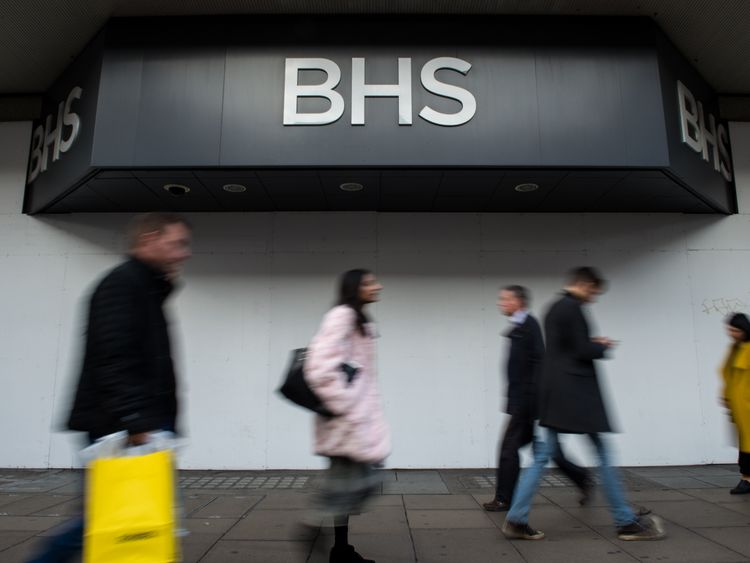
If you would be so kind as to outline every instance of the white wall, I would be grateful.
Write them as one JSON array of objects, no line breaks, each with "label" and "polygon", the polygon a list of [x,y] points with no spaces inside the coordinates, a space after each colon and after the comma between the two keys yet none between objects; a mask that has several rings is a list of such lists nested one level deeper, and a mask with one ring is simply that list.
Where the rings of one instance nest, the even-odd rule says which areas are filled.
[{"label": "white wall", "polygon": [[[190,217],[195,227],[195,254],[187,269],[185,286],[173,302],[175,352],[182,376],[187,430],[191,440],[182,465],[192,468],[318,468],[319,460],[310,454],[310,416],[281,401],[274,393],[291,349],[306,343],[333,297],[336,274],[351,267],[373,267],[384,284],[383,301],[372,311],[380,326],[379,369],[387,413],[394,433],[394,452],[388,464],[397,467],[487,467],[495,464],[496,443],[503,420],[499,371],[505,342],[498,334],[508,326],[495,309],[496,289],[507,282],[527,284],[535,294],[534,309],[539,314],[561,285],[563,273],[574,265],[597,265],[611,281],[611,289],[591,311],[599,333],[622,340],[613,360],[601,364],[612,407],[623,433],[615,435],[620,464],[641,465],[732,462],[737,458],[727,433],[726,417],[717,403],[718,379],[716,370],[727,345],[721,320],[730,309],[750,311],[750,215],[694,216],[671,214],[466,214],[285,213],[279,214],[195,214]],[[130,216],[102,214],[30,217],[20,214],[30,125],[0,123],[0,317],[4,331],[0,343],[0,428],[4,428],[0,467],[66,467],[74,464],[74,436],[56,431],[65,416],[78,368],[83,297],[97,276],[120,260],[122,229]],[[750,212],[750,126],[742,124],[731,127],[742,211]],[[572,437],[569,449],[585,463],[593,460],[579,438]]]}]

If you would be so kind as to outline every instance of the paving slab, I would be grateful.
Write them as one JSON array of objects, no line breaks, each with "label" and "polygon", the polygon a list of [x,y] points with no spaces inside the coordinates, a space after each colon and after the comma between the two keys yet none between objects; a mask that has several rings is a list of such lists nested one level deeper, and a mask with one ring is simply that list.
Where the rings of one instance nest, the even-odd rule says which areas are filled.
[{"label": "paving slab", "polygon": [[738,476],[734,475],[697,475],[696,478],[715,487],[722,487],[728,490],[736,486],[740,480]]},{"label": "paving slab", "polygon": [[251,540],[260,541],[264,540],[279,541],[296,541],[299,537],[298,511],[268,510],[256,510],[250,512],[245,518],[239,519],[236,523],[225,535],[223,539],[228,540]]},{"label": "paving slab", "polygon": [[666,523],[667,538],[657,541],[624,541],[613,539],[613,543],[640,561],[674,561],[682,563],[734,563],[747,560],[742,554],[717,543],[693,531],[672,523]]},{"label": "paving slab", "polygon": [[608,527],[613,528],[613,518],[609,509],[607,506],[586,506],[584,507],[566,507],[565,510],[567,514],[586,525],[590,527]]},{"label": "paving slab", "polygon": [[83,501],[82,497],[73,497],[66,501],[49,507],[34,513],[31,515],[38,516],[55,516],[73,518],[71,517],[81,515],[83,511]]},{"label": "paving slab", "polygon": [[634,563],[637,559],[595,532],[590,531],[570,533],[558,536],[549,536],[542,540],[535,541],[515,540],[511,542],[527,563]]},{"label": "paving slab", "polygon": [[[576,507],[580,506],[581,493],[575,488],[569,486],[564,488],[539,488],[533,500],[538,504],[543,504],[540,499],[548,501],[546,504],[553,504],[558,506],[571,507]],[[590,505],[602,505],[607,502],[598,491],[595,491],[590,501]]]},{"label": "paving slab", "polygon": [[658,466],[656,467],[633,467],[623,470],[631,473],[651,479],[654,477],[664,477],[687,476],[691,475],[690,469],[695,466]]},{"label": "paving slab", "polygon": [[661,516],[667,520],[688,528],[712,527],[721,526],[750,526],[750,515],[745,515],[733,510],[703,500],[675,501],[659,501],[651,503],[650,507],[654,513]]},{"label": "paving slab", "polygon": [[382,495],[371,497],[368,501],[368,507],[372,508],[382,506],[403,507],[404,505],[403,495],[390,494],[388,495]]},{"label": "paving slab", "polygon": [[58,517],[22,516],[6,516],[0,518],[0,532],[9,531],[34,531],[38,532],[46,530],[69,520],[68,518]]},{"label": "paving slab", "polygon": [[[483,503],[488,502],[492,500],[494,496],[494,492],[474,493],[470,494],[476,501],[478,506],[482,507]],[[532,506],[538,506],[549,505],[553,503],[547,498],[538,493],[534,497],[532,500]],[[576,501],[575,505],[578,506],[578,502]]]},{"label": "paving slab", "polygon": [[181,556],[182,560],[181,563],[198,563],[222,537],[223,534],[205,533],[193,534],[189,536],[181,539],[180,546]]},{"label": "paving slab", "polygon": [[711,502],[718,503],[746,503],[750,504],[750,495],[730,495],[728,488],[723,488],[697,489],[687,490],[683,493],[693,498],[697,498]]},{"label": "paving slab", "polygon": [[396,471],[396,481],[387,480],[383,482],[382,489],[384,494],[449,494],[450,492],[441,477],[438,471]]},{"label": "paving slab", "polygon": [[38,512],[54,506],[59,505],[77,497],[66,495],[49,494],[51,495],[31,495],[14,502],[7,504],[0,508],[0,516],[25,516],[34,514]]},{"label": "paving slab", "polygon": [[739,475],[737,471],[737,466],[715,465],[708,465],[704,466],[692,466],[682,467],[687,474],[701,476],[712,475],[719,476],[732,475],[739,479]]},{"label": "paving slab", "polygon": [[[638,491],[626,490],[625,495],[626,499],[632,503],[646,503],[656,501],[670,501],[691,500],[696,497],[693,494],[694,491],[700,493],[705,489],[696,489],[684,491],[664,488],[659,489],[639,490]],[[603,498],[603,494],[599,494],[602,504],[606,506],[606,500]]]},{"label": "paving slab", "polygon": [[310,507],[315,495],[314,491],[306,493],[300,492],[283,491],[265,495],[255,508],[265,510],[269,509],[294,510],[306,509]]},{"label": "paving slab", "polygon": [[190,532],[189,538],[198,535],[210,534],[211,535],[223,535],[240,521],[236,518],[189,518],[181,520],[181,526]]},{"label": "paving slab", "polygon": [[694,476],[681,476],[667,477],[663,476],[661,477],[650,477],[650,479],[663,486],[674,489],[688,489],[711,488],[715,486]]},{"label": "paving slab", "polygon": [[2,493],[0,496],[0,512],[2,512],[2,507],[8,504],[11,504],[26,498],[29,498],[30,495],[26,494],[14,493]]},{"label": "paving slab", "polygon": [[496,528],[492,521],[484,512],[477,510],[407,510],[410,529],[451,529],[474,528]]},{"label": "paving slab", "polygon": [[[0,560],[3,563],[25,563],[35,554],[39,548],[39,539],[33,537],[25,541],[10,548],[0,552]],[[72,563],[80,563],[80,558],[71,562]]]},{"label": "paving slab", "polygon": [[183,491],[180,501],[182,505],[182,510],[185,515],[188,516],[193,512],[212,502],[218,496],[212,495],[191,493],[187,494]]},{"label": "paving slab", "polygon": [[477,509],[477,502],[471,495],[454,495],[404,495],[403,500],[405,506],[409,509]]},{"label": "paving slab", "polygon": [[408,526],[406,514],[402,507],[386,506],[381,507],[376,507],[371,510],[360,515],[351,516],[349,524],[351,533],[355,534],[391,534],[408,533]]},{"label": "paving slab", "polygon": [[4,532],[0,537],[0,560],[3,560],[1,552],[7,549],[24,542],[35,535],[35,532],[31,531],[10,531],[8,532]]},{"label": "paving slab", "polygon": [[[750,502],[720,502],[718,503],[714,503],[718,506],[741,513],[741,514],[750,515]],[[750,499],[745,499],[749,501]]]},{"label": "paving slab", "polygon": [[263,495],[226,495],[217,497],[211,502],[196,510],[190,514],[191,518],[238,518],[244,515],[263,499]]},{"label": "paving slab", "polygon": [[243,540],[222,540],[217,542],[201,560],[201,563],[246,563],[250,562],[275,563],[301,563],[305,560],[310,549],[309,544],[302,542]]},{"label": "paving slab", "polygon": [[738,553],[746,557],[750,560],[750,532],[747,527],[740,526],[738,527],[729,527],[705,528],[695,529],[694,532],[720,545]]},{"label": "paving slab", "polygon": [[496,530],[490,529],[457,529],[447,530],[417,529],[412,532],[415,550],[420,563],[523,563],[524,560],[515,547]]}]

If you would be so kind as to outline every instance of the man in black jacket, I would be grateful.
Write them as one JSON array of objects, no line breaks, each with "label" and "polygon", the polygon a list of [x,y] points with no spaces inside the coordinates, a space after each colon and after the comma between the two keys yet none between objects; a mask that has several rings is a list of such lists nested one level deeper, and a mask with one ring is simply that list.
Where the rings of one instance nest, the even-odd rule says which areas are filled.
[{"label": "man in black jacket", "polygon": [[572,271],[563,295],[551,306],[545,318],[547,347],[540,391],[540,424],[547,428],[545,440],[536,447],[534,464],[524,475],[520,481],[502,529],[503,534],[510,539],[538,540],[544,538],[544,533],[530,527],[528,518],[532,501],[547,462],[557,446],[559,433],[587,434],[598,455],[602,486],[608,501],[619,539],[624,540],[651,540],[663,538],[665,534],[661,518],[637,513],[626,502],[617,470],[610,465],[611,455],[603,435],[611,430],[598,382],[594,361],[603,358],[606,352],[614,346],[614,341],[605,337],[590,337],[587,320],[582,309],[584,304],[593,302],[604,289],[605,281],[594,268],[582,267]]},{"label": "man in black jacket", "polygon": [[[177,399],[167,322],[163,310],[163,303],[169,295],[185,261],[190,257],[190,228],[183,217],[168,213],[150,213],[133,218],[129,230],[129,255],[127,260],[108,273],[97,285],[90,299],[83,365],[67,428],[87,433],[88,441],[119,431],[128,431],[130,445],[145,444],[151,432],[162,430],[176,431]],[[83,520],[79,519],[71,523],[67,531],[51,539],[44,553],[33,559],[33,563],[70,561],[82,547]]]},{"label": "man in black jacket", "polygon": [[[510,416],[501,444],[497,471],[495,496],[492,501],[482,504],[485,510],[494,512],[508,510],[520,471],[519,450],[532,442],[534,435],[534,423],[536,418],[537,386],[540,378],[544,353],[544,343],[539,323],[528,311],[530,296],[527,289],[519,285],[510,285],[500,290],[497,305],[502,314],[510,318],[513,327],[506,335],[510,342],[507,363],[507,402],[506,411]],[[587,470],[576,465],[565,458],[559,448],[553,455],[554,462],[583,492],[581,504],[587,501],[591,485]]]}]

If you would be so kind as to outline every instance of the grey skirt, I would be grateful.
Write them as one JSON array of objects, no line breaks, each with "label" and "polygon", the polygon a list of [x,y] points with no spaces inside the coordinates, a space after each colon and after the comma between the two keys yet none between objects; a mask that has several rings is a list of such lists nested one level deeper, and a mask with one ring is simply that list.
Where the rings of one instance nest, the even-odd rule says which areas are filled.
[{"label": "grey skirt", "polygon": [[331,457],[329,467],[325,474],[314,503],[315,509],[323,516],[329,516],[336,518],[361,513],[371,497],[379,492],[382,479],[380,471],[371,464],[363,463],[342,457]]}]

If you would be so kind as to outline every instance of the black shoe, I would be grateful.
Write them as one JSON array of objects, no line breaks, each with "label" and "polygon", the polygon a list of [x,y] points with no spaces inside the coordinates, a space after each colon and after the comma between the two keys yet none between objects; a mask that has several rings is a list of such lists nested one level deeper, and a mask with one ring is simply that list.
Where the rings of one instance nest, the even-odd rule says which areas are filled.
[{"label": "black shoe", "polygon": [[500,500],[494,499],[493,501],[487,502],[482,505],[485,511],[494,512],[501,512],[508,511],[510,507],[509,503]]},{"label": "black shoe", "polygon": [[617,528],[617,534],[619,539],[625,541],[639,541],[658,540],[664,538],[666,534],[663,522],[658,516],[650,516],[646,515],[639,518],[630,524]]},{"label": "black shoe", "polygon": [[743,494],[750,494],[750,483],[746,480],[742,479],[734,488],[730,490],[730,494],[736,495]]},{"label": "black shoe", "polygon": [[352,545],[347,545],[343,547],[334,546],[330,552],[329,563],[375,563],[375,560],[365,559],[358,553],[357,553]]},{"label": "black shoe", "polygon": [[504,536],[509,539],[539,540],[544,539],[545,535],[542,531],[532,529],[528,524],[516,523],[506,520],[503,525],[501,530]]}]

